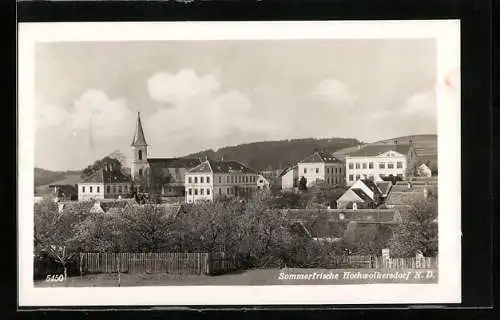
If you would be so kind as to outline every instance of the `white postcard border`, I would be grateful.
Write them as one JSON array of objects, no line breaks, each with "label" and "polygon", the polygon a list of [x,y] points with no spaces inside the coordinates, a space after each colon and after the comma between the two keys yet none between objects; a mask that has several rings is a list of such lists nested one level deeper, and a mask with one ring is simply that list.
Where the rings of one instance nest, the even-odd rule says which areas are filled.
[{"label": "white postcard border", "polygon": [[[454,91],[444,84],[443,79],[452,71],[460,68],[460,24],[458,20],[436,20],[428,21],[270,22],[152,22],[130,23],[126,22],[102,23],[19,23],[18,108],[18,136],[19,140],[18,169],[18,200],[19,306],[180,305],[248,305],[333,304],[390,304],[459,303],[461,299],[461,238],[460,217],[461,213],[460,142],[460,85]],[[95,288],[35,288],[33,282],[33,187],[34,171],[34,47],[36,42],[71,41],[133,41],[190,40],[309,39],[436,39],[438,54],[437,74],[438,122],[439,205],[439,284],[396,284],[249,286],[195,286]]]}]

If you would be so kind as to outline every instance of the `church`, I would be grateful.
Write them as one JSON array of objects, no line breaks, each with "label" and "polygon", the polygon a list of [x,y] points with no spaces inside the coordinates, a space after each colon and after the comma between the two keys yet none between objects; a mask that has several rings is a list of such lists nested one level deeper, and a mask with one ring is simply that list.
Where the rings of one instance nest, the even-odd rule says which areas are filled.
[{"label": "church", "polygon": [[158,194],[169,197],[185,197],[185,175],[187,171],[201,164],[200,158],[148,158],[148,145],[146,141],[139,112],[138,111],[136,126],[133,138],[131,145],[133,153],[133,159],[131,167],[131,175],[135,185],[141,189],[153,194]]}]

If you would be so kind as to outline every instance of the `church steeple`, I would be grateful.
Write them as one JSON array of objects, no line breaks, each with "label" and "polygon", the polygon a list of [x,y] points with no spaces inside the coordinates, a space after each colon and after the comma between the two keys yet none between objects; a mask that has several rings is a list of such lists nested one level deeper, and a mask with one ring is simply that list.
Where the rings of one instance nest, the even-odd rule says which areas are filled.
[{"label": "church steeple", "polygon": [[137,119],[136,127],[133,139],[131,146],[147,146],[147,145],[144,134],[141,120],[140,116],[140,112],[138,112]]}]

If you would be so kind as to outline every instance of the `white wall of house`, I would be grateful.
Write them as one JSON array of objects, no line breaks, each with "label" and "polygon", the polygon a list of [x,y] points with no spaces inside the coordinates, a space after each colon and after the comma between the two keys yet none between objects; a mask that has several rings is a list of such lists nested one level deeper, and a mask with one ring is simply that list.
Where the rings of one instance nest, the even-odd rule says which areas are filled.
[{"label": "white wall of house", "polygon": [[333,185],[344,184],[345,182],[345,167],[344,163],[325,163],[325,175],[324,179],[329,185]]},{"label": "white wall of house", "polygon": [[281,177],[282,185],[282,190],[290,190],[294,188],[294,181],[297,176],[298,178],[298,169],[291,169]]},{"label": "white wall of house", "polygon": [[186,203],[192,203],[201,200],[212,200],[220,196],[250,196],[254,194],[257,188],[257,175],[253,174],[237,172],[231,173],[219,173],[215,174],[209,173],[187,173],[185,178],[186,196]]},{"label": "white wall of house", "polygon": [[406,156],[392,151],[390,154],[368,157],[356,157],[346,156],[346,183],[350,185],[354,184],[357,180],[375,178],[376,175],[383,176],[387,176],[392,175],[396,176],[400,175],[405,180],[405,173],[407,166],[407,160]]},{"label": "white wall of house", "polygon": [[258,175],[256,179],[257,179],[257,183],[256,186],[257,190],[264,190],[269,189],[270,185],[266,178],[262,175]]},{"label": "white wall of house", "polygon": [[430,168],[426,165],[425,164],[421,164],[418,168],[418,175],[424,177],[430,177],[432,176],[432,172]]},{"label": "white wall of house", "polygon": [[325,180],[325,163],[321,162],[316,163],[298,163],[298,172],[299,180],[305,177],[307,181],[307,188],[311,187],[318,180]]},{"label": "white wall of house", "polygon": [[105,195],[104,184],[102,183],[82,183],[78,184],[78,199],[79,201],[83,201],[93,199],[104,199]]},{"label": "white wall of house", "polygon": [[350,188],[351,189],[360,189],[373,200],[375,200],[374,197],[374,193],[371,189],[367,187],[365,183],[364,184],[361,180],[357,180]]}]

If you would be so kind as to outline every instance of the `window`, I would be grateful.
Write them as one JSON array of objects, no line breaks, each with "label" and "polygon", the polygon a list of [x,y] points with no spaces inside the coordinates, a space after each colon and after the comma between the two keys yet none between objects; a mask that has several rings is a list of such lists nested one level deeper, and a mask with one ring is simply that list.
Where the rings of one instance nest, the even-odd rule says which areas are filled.
[{"label": "window", "polygon": [[362,166],[363,169],[367,169],[367,163],[363,163]]},{"label": "window", "polygon": [[308,173],[307,172],[307,168],[304,168],[304,174]]},{"label": "window", "polygon": [[99,193],[100,193],[100,187],[98,186],[95,188],[97,189],[96,192]]},{"label": "window", "polygon": [[249,181],[248,180],[248,176],[245,177],[245,182],[248,183]]},{"label": "window", "polygon": [[194,183],[198,183],[198,178],[196,177],[194,177]]},{"label": "window", "polygon": [[326,168],[326,173],[330,173],[330,168]]},{"label": "window", "polygon": [[116,186],[113,186],[112,188],[112,192],[115,193],[116,193]]},{"label": "window", "polygon": [[327,183],[330,184],[330,177],[327,178]]},{"label": "window", "polygon": [[188,183],[192,183],[192,177],[188,177]]},{"label": "window", "polygon": [[194,191],[194,195],[198,195],[198,189],[195,188]]},{"label": "window", "polygon": [[142,160],[142,150],[139,150],[138,152],[138,156],[139,160]]},{"label": "window", "polygon": [[367,175],[365,174],[363,174],[363,179],[366,180],[367,179]]},{"label": "window", "polygon": [[360,163],[356,163],[356,169],[360,169]]},{"label": "window", "polygon": [[223,194],[222,193],[222,188],[219,188],[219,195]]},{"label": "window", "polygon": [[354,177],[351,173],[349,176],[349,181],[353,181],[354,179]]},{"label": "window", "polygon": [[387,167],[390,169],[393,169],[394,168],[394,164],[392,163],[388,163]]},{"label": "window", "polygon": [[200,190],[200,195],[204,195],[204,190],[202,187]]},{"label": "window", "polygon": [[220,175],[218,178],[218,182],[221,183],[222,183],[222,178]]},{"label": "window", "polygon": [[403,168],[403,163],[400,161],[398,161],[397,164],[397,168]]},{"label": "window", "polygon": [[119,186],[118,189],[119,193],[122,193],[122,186]]},{"label": "window", "polygon": [[374,176],[373,175],[369,175],[369,178],[368,179],[372,181],[374,180]]},{"label": "window", "polygon": [[126,184],[124,187],[124,192],[127,193],[128,189],[127,191],[128,187]]},{"label": "window", "polygon": [[206,180],[207,183],[210,183],[210,177],[207,177]]},{"label": "window", "polygon": [[210,189],[207,189],[206,192],[207,195],[210,195]]},{"label": "window", "polygon": [[380,163],[379,166],[380,169],[385,169],[385,163]]},{"label": "window", "polygon": [[93,189],[92,191],[93,187],[91,186],[89,188],[89,192],[92,193]]},{"label": "window", "polygon": [[353,163],[349,163],[349,169],[354,169],[354,164]]},{"label": "window", "polygon": [[360,175],[358,173],[356,176],[356,181],[360,179]]},{"label": "window", "polygon": [[111,192],[111,187],[108,185],[106,188],[106,192],[109,193]]},{"label": "window", "polygon": [[370,162],[369,165],[369,169],[373,169],[374,167],[372,162]]},{"label": "window", "polygon": [[316,173],[319,173],[319,168],[316,168]]},{"label": "window", "polygon": [[143,169],[139,169],[139,176],[142,176],[143,173]]},{"label": "window", "polygon": [[260,181],[259,179],[259,183],[263,183],[263,182],[262,178]]},{"label": "window", "polygon": [[204,177],[200,177],[200,183],[204,183]]},{"label": "window", "polygon": [[85,193],[85,186],[82,186],[82,192]]},{"label": "window", "polygon": [[232,194],[230,192],[230,188],[227,188],[227,194]]}]

